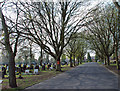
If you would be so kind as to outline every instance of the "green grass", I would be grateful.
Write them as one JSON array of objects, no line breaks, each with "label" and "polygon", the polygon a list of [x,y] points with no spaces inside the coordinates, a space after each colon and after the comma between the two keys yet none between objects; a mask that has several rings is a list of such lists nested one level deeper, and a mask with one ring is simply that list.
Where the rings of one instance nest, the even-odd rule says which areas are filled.
[{"label": "green grass", "polygon": [[96,62],[99,64],[103,64],[103,62]]},{"label": "green grass", "polygon": [[43,81],[51,78],[57,75],[58,74],[62,73],[65,71],[67,71],[71,69],[69,66],[65,65],[63,67],[62,65],[62,70],[63,72],[61,72],[54,70],[52,71],[48,70],[44,71],[40,71],[39,75],[22,75],[23,79],[18,79],[19,75],[16,75],[16,78],[18,87],[16,88],[10,88],[9,86],[7,77],[9,76],[5,75],[5,77],[7,78],[3,79],[2,87],[3,87],[2,91],[10,91],[8,90],[13,91],[18,91],[25,88],[33,85],[39,83]]},{"label": "green grass", "polygon": [[23,89],[27,87],[31,86],[35,84],[43,81],[55,76],[61,72],[51,71],[45,71],[47,72],[43,71],[41,74],[37,75],[22,75],[23,79],[17,79],[17,83],[18,87],[16,88],[9,88],[8,85],[8,79],[3,79],[3,84],[2,84],[4,89],[1,91],[7,91],[5,90],[9,91],[8,90],[12,91],[10,90],[15,91],[17,91],[21,89]]},{"label": "green grass", "polygon": [[117,64],[110,64],[110,66],[117,66]]},{"label": "green grass", "polygon": [[[61,65],[62,69],[63,72],[56,71],[55,68],[53,71],[47,70],[43,71],[39,71],[39,75],[25,75],[27,74],[22,75],[23,79],[18,79],[19,75],[16,75],[16,78],[18,87],[16,88],[10,88],[8,82],[9,82],[7,78],[7,77],[9,76],[5,75],[6,78],[4,79],[3,80],[2,87],[3,87],[2,91],[10,91],[8,90],[13,91],[18,91],[26,88],[27,87],[28,87],[41,82],[45,80],[49,79],[57,75],[58,74],[62,73],[71,69],[70,64],[68,65]],[[83,63],[79,65],[85,64],[86,63]]]}]

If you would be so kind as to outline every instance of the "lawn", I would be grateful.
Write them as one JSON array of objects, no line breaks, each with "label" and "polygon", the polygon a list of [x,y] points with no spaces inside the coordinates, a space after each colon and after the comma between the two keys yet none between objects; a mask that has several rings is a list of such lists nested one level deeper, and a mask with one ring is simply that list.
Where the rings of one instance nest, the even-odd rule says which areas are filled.
[{"label": "lawn", "polygon": [[8,82],[7,76],[4,76],[7,78],[3,79],[2,87],[2,91],[10,91],[8,90],[13,91],[18,91],[25,88],[33,85],[43,81],[51,78],[57,75],[58,74],[62,73],[71,69],[69,66],[70,65],[65,65],[63,66],[62,67],[62,71],[64,72],[54,71],[56,70],[50,71],[51,70],[41,71],[40,70],[39,75],[22,75],[23,79],[18,79],[18,75],[16,75],[17,81],[17,83],[18,87],[16,88],[10,88]]}]

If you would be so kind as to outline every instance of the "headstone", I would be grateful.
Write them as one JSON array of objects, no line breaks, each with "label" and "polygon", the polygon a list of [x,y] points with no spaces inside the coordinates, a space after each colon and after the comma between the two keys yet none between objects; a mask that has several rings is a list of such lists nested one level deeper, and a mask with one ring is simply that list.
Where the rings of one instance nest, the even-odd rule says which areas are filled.
[{"label": "headstone", "polygon": [[54,64],[53,63],[53,68],[56,69],[56,65]]},{"label": "headstone", "polygon": [[38,69],[34,69],[34,74],[37,74],[35,75],[39,74],[38,71]]},{"label": "headstone", "polygon": [[30,69],[33,69],[34,68],[32,63],[30,66]]},{"label": "headstone", "polygon": [[53,67],[48,68],[51,70],[53,70]]},{"label": "headstone", "polygon": [[27,69],[30,69],[30,65],[27,65]]},{"label": "headstone", "polygon": [[29,74],[29,70],[25,70],[25,73],[28,74]]},{"label": "headstone", "polygon": [[0,80],[0,84],[2,84],[3,80]]},{"label": "headstone", "polygon": [[21,68],[18,69],[19,75],[18,73],[19,77],[17,78],[22,79],[24,78],[21,76]]},{"label": "headstone", "polygon": [[50,69],[51,65],[49,62],[47,69]]},{"label": "headstone", "polygon": [[6,71],[9,72],[9,67],[8,65]]},{"label": "headstone", "polygon": [[45,65],[42,65],[42,70],[45,70]]},{"label": "headstone", "polygon": [[38,69],[39,71],[39,65],[37,65],[36,64],[35,69]]},{"label": "headstone", "polygon": [[26,68],[26,64],[24,64],[23,67],[23,72],[25,72]]}]

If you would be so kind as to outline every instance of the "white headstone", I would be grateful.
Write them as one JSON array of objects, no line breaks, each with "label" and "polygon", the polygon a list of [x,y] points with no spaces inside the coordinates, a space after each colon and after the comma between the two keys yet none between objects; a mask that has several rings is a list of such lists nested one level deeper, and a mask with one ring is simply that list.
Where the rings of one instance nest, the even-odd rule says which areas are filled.
[{"label": "white headstone", "polygon": [[50,67],[50,70],[53,70],[53,67]]},{"label": "white headstone", "polygon": [[38,74],[38,69],[34,69],[34,74]]},{"label": "white headstone", "polygon": [[25,73],[29,73],[29,70],[25,70]]},{"label": "white headstone", "polygon": [[3,81],[4,80],[0,80],[0,85]]},{"label": "white headstone", "polygon": [[30,67],[30,65],[27,65],[27,67]]}]

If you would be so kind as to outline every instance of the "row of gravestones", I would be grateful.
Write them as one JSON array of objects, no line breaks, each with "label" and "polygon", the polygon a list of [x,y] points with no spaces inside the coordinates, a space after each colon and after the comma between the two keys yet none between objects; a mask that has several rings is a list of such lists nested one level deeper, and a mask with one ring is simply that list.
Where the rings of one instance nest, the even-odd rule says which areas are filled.
[{"label": "row of gravestones", "polygon": [[[30,64],[32,65],[23,64],[25,65],[21,64],[15,67],[16,76],[17,75],[19,75],[21,78],[21,72],[25,73],[26,74],[32,73],[35,74],[39,74],[38,71],[43,70],[47,70],[45,69],[50,70],[56,69],[56,65],[55,64],[51,65],[52,64],[43,64],[42,66],[38,65],[37,65]],[[4,65],[6,66],[2,66],[2,78],[6,77],[4,76],[8,74],[6,73],[9,72],[8,67],[8,65]],[[47,65],[47,69],[46,67]],[[33,69],[33,73],[32,71]]]}]

